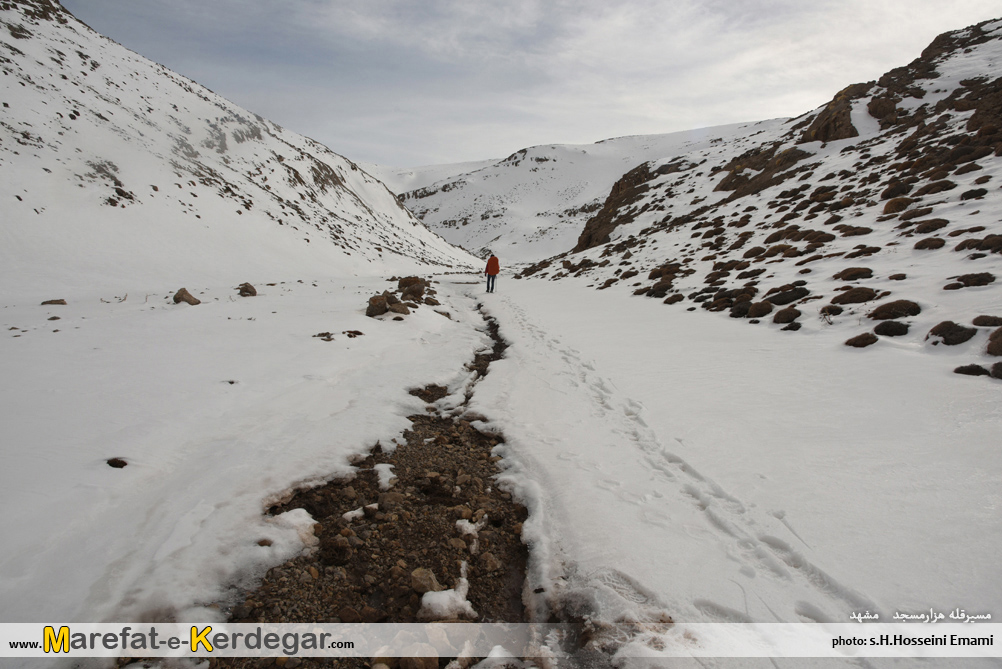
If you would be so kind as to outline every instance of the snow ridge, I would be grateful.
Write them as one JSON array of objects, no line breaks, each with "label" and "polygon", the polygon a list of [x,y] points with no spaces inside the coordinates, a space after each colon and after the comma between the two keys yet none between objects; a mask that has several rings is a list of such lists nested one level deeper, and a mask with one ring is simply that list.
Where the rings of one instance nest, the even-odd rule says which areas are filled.
[{"label": "snow ridge", "polygon": [[4,284],[28,290],[44,281],[70,286],[84,279],[109,285],[140,281],[150,285],[184,276],[186,281],[236,280],[232,273],[279,272],[293,264],[312,272],[377,273],[392,265],[448,267],[466,265],[472,259],[431,232],[404,209],[384,185],[345,157],[233,104],[201,86],[98,35],[55,3],[7,3],[0,10],[0,99],[0,198],[4,203],[3,243],[0,255]]}]

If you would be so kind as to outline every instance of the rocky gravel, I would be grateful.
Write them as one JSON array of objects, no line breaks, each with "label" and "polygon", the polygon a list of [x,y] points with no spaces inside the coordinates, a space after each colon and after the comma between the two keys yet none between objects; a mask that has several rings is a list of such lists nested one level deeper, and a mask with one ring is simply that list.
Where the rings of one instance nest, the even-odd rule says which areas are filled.
[{"label": "rocky gravel", "polygon": [[[477,614],[465,618],[479,622],[526,622],[523,595],[527,550],[520,537],[527,510],[494,482],[501,458],[492,451],[505,440],[501,434],[481,432],[466,417],[444,414],[433,404],[448,393],[448,389],[431,385],[410,392],[428,403],[424,414],[409,416],[412,426],[390,444],[377,444],[368,455],[356,458],[354,476],[299,492],[288,501],[268,510],[273,515],[302,507],[318,522],[313,531],[320,543],[299,556],[269,570],[257,588],[245,594],[229,612],[229,621],[236,623],[407,623],[440,620],[422,609],[422,594],[456,587],[465,562],[469,587],[467,599]],[[372,667],[373,658],[213,658],[211,668],[302,667]],[[495,345],[477,356],[467,367],[485,376],[490,362],[500,358],[506,345],[498,335],[496,322],[487,321]],[[384,660],[389,667],[445,666],[450,660],[405,659]]]}]

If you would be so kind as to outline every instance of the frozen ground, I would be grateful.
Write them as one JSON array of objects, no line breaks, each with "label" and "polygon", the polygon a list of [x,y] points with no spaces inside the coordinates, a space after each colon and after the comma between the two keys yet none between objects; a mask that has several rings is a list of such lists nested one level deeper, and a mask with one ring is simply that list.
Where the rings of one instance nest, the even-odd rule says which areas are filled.
[{"label": "frozen ground", "polygon": [[[482,301],[512,346],[477,387],[471,406],[506,434],[505,478],[530,506],[531,584],[546,589],[540,600],[564,615],[589,615],[603,621],[849,621],[850,612],[870,610],[888,621],[896,611],[951,610],[998,614],[1002,529],[998,520],[1002,459],[997,447],[1002,418],[994,383],[953,375],[934,354],[905,347],[846,348],[839,332],[783,333],[702,312],[689,313],[567,282],[505,281],[493,296],[463,276],[440,277],[439,296],[452,321],[425,306],[401,322],[365,318],[364,298],[387,285],[378,279],[331,279],[262,286],[258,298],[234,298],[229,287],[206,289],[197,308],[164,302],[77,300],[62,308],[5,301],[0,355],[5,364],[0,441],[8,446],[0,489],[5,515],[0,605],[5,621],[155,619],[169,614],[192,620],[219,616],[209,605],[227,597],[227,588],[294,554],[312,541],[306,514],[267,520],[261,512],[296,485],[347,472],[349,455],[392,439],[423,406],[406,389],[435,382],[460,390],[470,378],[463,366],[487,340],[474,304]],[[123,470],[107,466],[111,456],[129,461]],[[332,343],[311,335],[334,332]],[[349,340],[345,329],[366,333]]]}]

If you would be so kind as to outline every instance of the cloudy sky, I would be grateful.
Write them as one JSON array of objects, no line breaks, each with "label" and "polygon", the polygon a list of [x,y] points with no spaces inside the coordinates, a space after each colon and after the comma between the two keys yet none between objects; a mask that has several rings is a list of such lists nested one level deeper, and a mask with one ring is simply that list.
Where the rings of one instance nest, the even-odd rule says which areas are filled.
[{"label": "cloudy sky", "polygon": [[1002,15],[998,0],[479,0],[61,0],[68,9],[98,31],[286,127],[316,139],[354,160],[408,166],[503,157],[525,146],[547,143],[585,143],[615,136],[669,132],[719,124],[798,115],[825,102],[846,85],[871,79],[914,58],[939,33]]}]

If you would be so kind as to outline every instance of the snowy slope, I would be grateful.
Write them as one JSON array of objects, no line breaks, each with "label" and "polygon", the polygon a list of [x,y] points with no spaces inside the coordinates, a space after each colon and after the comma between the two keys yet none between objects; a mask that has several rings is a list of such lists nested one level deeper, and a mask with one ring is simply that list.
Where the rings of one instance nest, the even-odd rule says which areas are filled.
[{"label": "snowy slope", "polygon": [[473,172],[492,165],[498,162],[495,158],[486,160],[447,164],[441,164],[404,168],[400,168],[360,162],[356,163],[370,174],[374,175],[381,181],[393,192],[397,194],[430,186],[438,181],[449,180],[466,173]]},{"label": "snowy slope", "polygon": [[[775,126],[777,121],[716,127],[661,135],[622,137],[586,145],[547,145],[522,149],[503,160],[443,178],[430,185],[413,187],[401,196],[404,203],[431,228],[453,243],[480,255],[490,248],[507,263],[533,261],[559,253],[573,246],[586,220],[601,207],[611,187],[622,174],[647,161],[712,147],[722,142],[741,141],[745,136]],[[431,168],[414,168],[418,173],[436,175]]]},{"label": "snowy slope", "polygon": [[97,34],[49,0],[4,3],[0,36],[0,199],[3,203],[0,279],[5,289],[20,292],[84,284],[127,291],[127,285],[159,288],[162,283],[240,281],[237,275],[287,277],[290,265],[311,273],[375,273],[392,266],[449,266],[470,261],[414,219],[378,181],[346,159],[311,140],[281,128]]},{"label": "snowy slope", "polygon": [[523,272],[526,277],[576,281],[627,296],[640,295],[666,302],[674,312],[702,308],[771,328],[813,333],[834,328],[845,339],[874,330],[883,321],[896,320],[868,337],[878,347],[940,351],[956,366],[974,362],[987,369],[998,359],[986,353],[989,335],[999,323],[976,316],[1002,316],[1002,192],[1002,137],[999,98],[1002,84],[1002,22],[996,21],[940,36],[918,60],[873,82],[848,87],[823,108],[739,139],[646,163],[622,176],[596,214],[585,224],[574,250],[536,264]]}]

